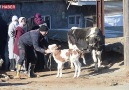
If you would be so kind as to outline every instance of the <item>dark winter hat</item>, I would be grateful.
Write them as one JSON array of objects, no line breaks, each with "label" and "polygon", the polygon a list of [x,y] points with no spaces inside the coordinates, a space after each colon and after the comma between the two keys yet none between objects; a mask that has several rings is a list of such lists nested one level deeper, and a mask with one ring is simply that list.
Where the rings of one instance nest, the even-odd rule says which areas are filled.
[{"label": "dark winter hat", "polygon": [[39,29],[39,31],[48,31],[49,30],[47,26],[43,25],[41,25]]},{"label": "dark winter hat", "polygon": [[34,22],[38,25],[43,24],[43,20],[40,13],[36,13],[34,18]]}]

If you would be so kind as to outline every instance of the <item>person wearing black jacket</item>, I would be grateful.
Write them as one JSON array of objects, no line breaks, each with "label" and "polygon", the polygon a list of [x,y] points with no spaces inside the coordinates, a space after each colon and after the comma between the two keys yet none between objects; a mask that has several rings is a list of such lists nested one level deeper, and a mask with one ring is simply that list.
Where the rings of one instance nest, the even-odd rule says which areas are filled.
[{"label": "person wearing black jacket", "polygon": [[[35,52],[36,51],[40,52],[41,53],[46,54],[50,53],[50,50],[49,49],[45,49],[40,47],[38,41],[40,40],[44,40],[44,45],[47,44],[47,40],[45,40],[45,36],[47,35],[48,31],[48,27],[44,25],[41,25],[39,29],[30,31],[24,34],[19,38],[18,47],[19,51],[19,55],[20,59],[19,58],[18,65],[16,75],[14,78],[20,78],[20,74],[21,66],[22,66],[24,61],[27,55],[27,57],[32,57],[30,58],[32,59],[27,61],[32,65],[29,65],[30,67],[28,71],[28,77],[38,77],[36,76],[38,75],[34,74],[34,70],[36,62],[36,58],[37,56]],[[32,51],[30,52],[26,52],[27,50]]]},{"label": "person wearing black jacket", "polygon": [[[27,31],[35,30],[39,28],[41,24],[44,24],[44,22],[40,13],[36,13],[35,15],[29,18],[28,17],[27,24]],[[42,53],[35,51],[37,56],[37,62],[35,67],[35,71],[42,71],[42,70],[47,68],[45,68],[46,64],[45,66],[46,62],[45,64],[46,59],[44,59],[48,56],[42,55]],[[30,64],[26,62],[25,67],[26,65],[26,71],[27,69],[29,65]],[[40,40],[39,42],[39,46],[42,47],[43,46]],[[29,50],[26,52],[31,52]],[[31,59],[29,57],[26,59]]]}]

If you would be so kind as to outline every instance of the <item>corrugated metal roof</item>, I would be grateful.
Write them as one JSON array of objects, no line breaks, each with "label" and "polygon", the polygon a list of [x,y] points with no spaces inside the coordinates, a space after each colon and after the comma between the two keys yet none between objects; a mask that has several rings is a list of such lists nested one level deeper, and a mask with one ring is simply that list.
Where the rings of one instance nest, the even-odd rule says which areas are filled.
[{"label": "corrugated metal roof", "polygon": [[35,2],[48,1],[64,1],[62,0],[0,0],[0,2]]},{"label": "corrugated metal roof", "polygon": [[[98,0],[68,0],[68,2],[72,5],[82,6],[85,5],[96,5],[96,1]],[[120,1],[122,2],[122,0],[103,0],[106,2],[116,2],[116,3]]]},{"label": "corrugated metal roof", "polygon": [[[70,1],[76,2],[79,1],[98,1],[96,0],[67,0]],[[103,0],[106,1],[123,1],[121,0]]]},{"label": "corrugated metal roof", "polygon": [[104,8],[105,12],[104,10],[105,14],[111,14],[115,13],[113,14],[118,13],[123,13],[123,2],[121,1],[117,2],[104,2]]},{"label": "corrugated metal roof", "polygon": [[[123,13],[123,1],[121,0],[104,0],[104,10],[105,14],[109,14],[118,13]],[[72,2],[70,2],[72,6],[73,5],[79,6],[88,5],[96,5],[96,3],[97,5],[96,0],[75,0]],[[78,2],[75,1],[80,1]]]}]

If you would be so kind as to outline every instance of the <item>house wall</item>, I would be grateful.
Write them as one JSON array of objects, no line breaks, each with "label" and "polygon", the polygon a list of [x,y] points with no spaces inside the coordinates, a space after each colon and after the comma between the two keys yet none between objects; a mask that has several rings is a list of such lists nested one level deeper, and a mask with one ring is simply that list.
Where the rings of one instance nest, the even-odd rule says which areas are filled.
[{"label": "house wall", "polygon": [[[50,2],[44,1],[46,2],[40,2],[22,3],[24,2],[20,3],[13,3],[16,5],[16,9],[14,10],[2,10],[0,7],[0,51],[1,51],[0,53],[3,58],[4,56],[5,64],[6,68],[9,68],[7,67],[9,64],[8,56],[7,41],[7,36],[8,38],[7,32],[8,28],[7,23],[8,25],[11,20],[11,18],[13,15],[17,15],[18,17],[23,16],[27,18],[31,17],[32,16],[36,13],[37,13],[37,12],[42,14],[43,15],[50,15],[51,17],[51,28],[54,29],[63,29],[68,28],[68,16],[70,15],[81,14],[83,18],[84,16],[89,16],[91,16],[89,15],[95,14],[95,7],[91,6],[81,6],[83,7],[77,6],[70,6],[68,10],[67,11],[67,6],[68,6],[65,2],[61,1],[56,2],[52,1],[54,2]],[[66,33],[62,32],[62,33],[66,35]],[[64,14],[63,18],[62,15],[62,14]],[[84,18],[83,19],[83,24],[84,22]],[[64,12],[66,13],[61,13]],[[56,33],[58,33],[57,31]]]},{"label": "house wall", "polygon": [[[60,28],[68,28],[68,16],[70,15],[79,14],[77,15],[82,15],[82,17],[94,14],[96,13],[95,11],[95,9],[96,11],[95,6],[73,6],[71,5],[67,11],[67,6],[68,6],[65,2],[61,1],[63,2],[53,2],[45,1],[47,2],[43,2],[29,3],[15,3],[16,7],[16,10],[4,10],[0,9],[0,15],[8,24],[11,20],[12,15],[17,15],[18,17],[23,16],[27,18],[31,17],[32,16],[36,13],[40,13],[44,16],[45,15],[50,15],[51,17],[51,28],[55,29]],[[62,14],[64,14],[64,18],[63,16]]]}]

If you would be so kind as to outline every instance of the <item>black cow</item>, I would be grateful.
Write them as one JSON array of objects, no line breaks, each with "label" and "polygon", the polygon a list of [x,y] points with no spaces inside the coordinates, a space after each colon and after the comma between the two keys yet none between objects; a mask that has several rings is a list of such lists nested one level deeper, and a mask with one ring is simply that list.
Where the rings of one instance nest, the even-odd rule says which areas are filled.
[{"label": "black cow", "polygon": [[[96,27],[90,27],[86,28],[71,28],[70,32],[69,30],[68,33],[68,44],[70,49],[78,49],[84,52],[85,53],[91,53],[92,55],[93,60],[95,64],[95,71],[98,71],[98,67],[100,67],[101,63],[101,56],[104,46],[104,37],[101,30]],[[84,57],[83,58],[84,60]]]}]

